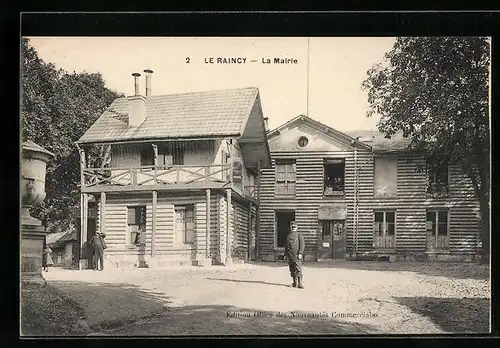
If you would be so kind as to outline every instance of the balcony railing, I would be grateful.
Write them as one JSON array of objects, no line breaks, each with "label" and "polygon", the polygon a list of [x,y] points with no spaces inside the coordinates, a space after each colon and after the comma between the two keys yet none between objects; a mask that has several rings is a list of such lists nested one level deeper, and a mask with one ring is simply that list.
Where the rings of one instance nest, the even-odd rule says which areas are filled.
[{"label": "balcony railing", "polygon": [[197,166],[181,165],[157,166],[143,166],[135,168],[88,168],[84,169],[85,182],[84,187],[90,187],[100,185],[129,186],[156,185],[183,184],[201,183],[206,182],[226,183],[230,181],[230,164],[222,164],[220,165]]},{"label": "balcony railing", "polygon": [[255,186],[245,186],[244,189],[244,194],[251,197],[256,198],[257,198],[257,187]]},{"label": "balcony railing", "polygon": [[381,236],[379,235],[375,235],[373,241],[373,247],[379,249],[394,249],[395,247],[395,236],[393,235],[385,235]]},{"label": "balcony railing", "polygon": [[447,235],[439,235],[438,234],[437,239],[435,235],[429,235],[428,233],[426,243],[427,241],[427,251],[429,251],[448,250],[449,246],[449,239]]}]

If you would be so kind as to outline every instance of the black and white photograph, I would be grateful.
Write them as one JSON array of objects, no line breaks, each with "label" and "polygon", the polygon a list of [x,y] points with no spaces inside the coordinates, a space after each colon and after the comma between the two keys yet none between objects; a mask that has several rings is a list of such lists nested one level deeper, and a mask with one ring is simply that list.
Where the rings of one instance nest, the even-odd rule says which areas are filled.
[{"label": "black and white photograph", "polygon": [[20,288],[21,337],[249,336],[487,334],[491,329],[490,232],[491,37],[472,36],[194,37],[178,36],[24,36],[20,38],[21,227]]}]

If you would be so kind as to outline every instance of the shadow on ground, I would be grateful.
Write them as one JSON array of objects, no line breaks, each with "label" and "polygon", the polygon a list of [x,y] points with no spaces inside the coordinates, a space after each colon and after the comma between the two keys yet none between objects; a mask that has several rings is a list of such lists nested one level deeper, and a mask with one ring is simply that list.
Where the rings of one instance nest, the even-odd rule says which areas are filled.
[{"label": "shadow on ground", "polygon": [[50,284],[68,295],[85,309],[86,322],[92,331],[97,331],[109,329],[129,324],[141,318],[146,318],[156,315],[172,304],[170,298],[164,294],[159,292],[145,290],[135,285],[122,283],[114,283],[79,281],[51,281]]},{"label": "shadow on ground", "polygon": [[302,312],[294,317],[291,312],[283,313],[263,311],[252,309],[220,305],[208,305],[204,306],[187,306],[170,310],[159,316],[136,322],[132,325],[109,331],[104,334],[112,336],[140,336],[144,335],[153,336],[204,335],[224,336],[229,335],[317,335],[324,335],[375,334],[380,333],[374,326],[369,324],[349,321],[345,319],[337,319],[330,317],[312,317],[313,313]]},{"label": "shadow on ground", "polygon": [[43,336],[66,335],[81,335],[85,333],[77,327],[78,320],[84,316],[85,311],[78,303],[55,287],[48,285],[47,286],[28,290],[24,288],[21,292],[21,336]]},{"label": "shadow on ground", "polygon": [[423,297],[395,297],[394,299],[399,303],[406,306],[414,312],[431,319],[434,323],[447,333],[489,333],[490,298],[445,298]]},{"label": "shadow on ground", "polygon": [[[152,336],[208,335],[289,335],[326,334],[370,334],[379,333],[374,325],[376,318],[358,320],[356,322],[341,318],[332,318],[330,313],[325,317],[321,317],[316,313],[300,312],[300,315],[293,316],[289,311],[282,316],[275,312],[265,312],[250,308],[240,308],[224,305],[206,305],[184,306],[165,294],[146,290],[131,284],[112,284],[103,282],[51,281],[51,285],[70,297],[84,309],[87,323],[90,327],[90,335],[111,336]],[[289,308],[293,309],[295,305],[291,304]]]},{"label": "shadow on ground", "polygon": [[291,285],[291,281],[290,284],[280,283],[268,282],[264,281],[250,280],[232,279],[222,278],[212,278],[208,277],[204,279],[219,281],[231,282],[240,283],[254,283],[270,285],[288,287],[292,286]]},{"label": "shadow on ground", "polygon": [[[332,261],[310,262],[306,262],[302,265],[305,269],[310,268],[351,269],[356,270],[381,271],[410,272],[415,272],[423,275],[432,276],[438,276],[450,278],[467,279],[477,279],[482,280],[489,279],[490,270],[488,265],[473,263],[430,262],[404,261],[393,262],[375,261],[356,261],[334,260]],[[282,262],[254,262],[255,265],[267,267],[287,267],[286,263]]]}]

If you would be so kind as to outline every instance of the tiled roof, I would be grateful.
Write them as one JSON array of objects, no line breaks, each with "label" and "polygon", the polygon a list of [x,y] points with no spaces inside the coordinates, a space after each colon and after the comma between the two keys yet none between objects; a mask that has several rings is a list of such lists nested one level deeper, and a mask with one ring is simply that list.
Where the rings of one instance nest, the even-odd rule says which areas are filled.
[{"label": "tiled roof", "polygon": [[358,138],[360,142],[362,142],[372,147],[374,151],[398,151],[405,150],[410,142],[410,140],[403,138],[402,133],[397,133],[389,139],[385,138],[384,134],[376,130],[360,130],[354,131],[347,132],[351,137]]},{"label": "tiled roof", "polygon": [[50,152],[49,151],[30,140],[23,143],[22,144],[22,149],[23,151],[27,151],[40,152],[53,157],[54,155]]},{"label": "tiled roof", "polygon": [[143,123],[136,127],[128,125],[128,113],[129,101],[125,98],[117,98],[101,116],[86,132],[77,143],[107,142],[127,140],[189,137],[237,135],[242,133],[258,93],[258,89],[254,87],[246,88],[192,93],[152,96],[147,97],[145,109],[146,117]]}]

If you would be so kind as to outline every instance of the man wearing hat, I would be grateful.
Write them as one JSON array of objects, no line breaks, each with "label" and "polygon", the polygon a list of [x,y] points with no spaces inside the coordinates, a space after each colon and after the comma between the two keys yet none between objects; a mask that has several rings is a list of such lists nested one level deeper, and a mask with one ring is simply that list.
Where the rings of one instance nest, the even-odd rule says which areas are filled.
[{"label": "man wearing hat", "polygon": [[302,265],[303,255],[305,247],[305,243],[304,236],[298,232],[298,227],[295,221],[291,221],[291,228],[286,240],[285,247],[285,256],[287,260],[289,266],[290,274],[293,280],[292,286],[294,287],[303,288],[302,277]]},{"label": "man wearing hat", "polygon": [[94,270],[98,269],[96,270],[102,271],[104,267],[103,260],[104,249],[108,248],[104,240],[104,238],[107,236],[103,233],[97,232],[92,238],[90,242],[91,246],[93,250],[93,262]]}]

